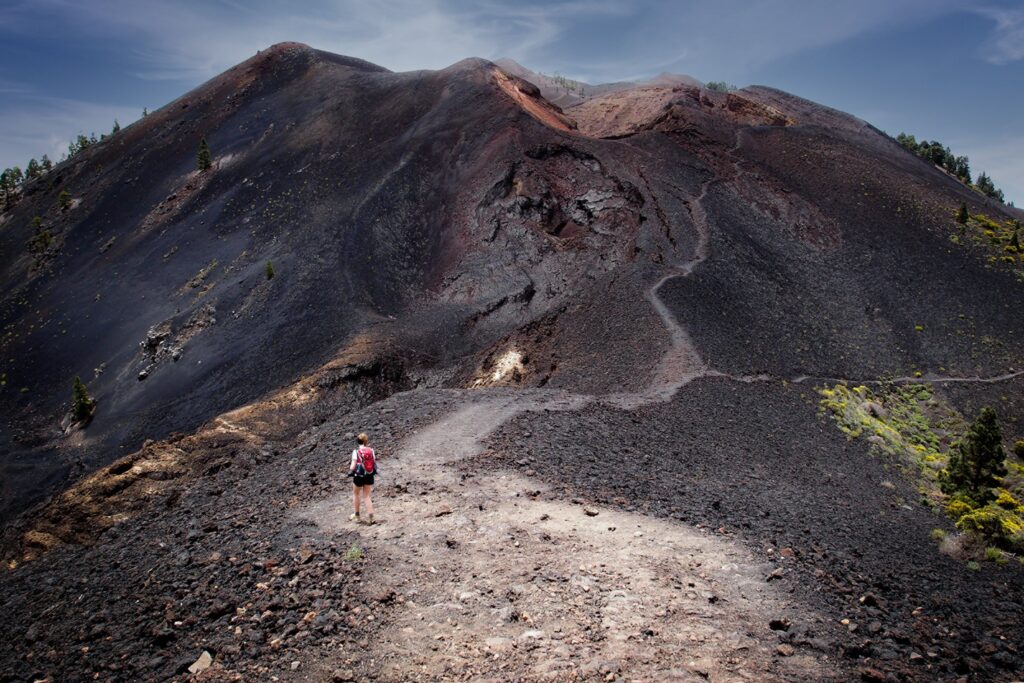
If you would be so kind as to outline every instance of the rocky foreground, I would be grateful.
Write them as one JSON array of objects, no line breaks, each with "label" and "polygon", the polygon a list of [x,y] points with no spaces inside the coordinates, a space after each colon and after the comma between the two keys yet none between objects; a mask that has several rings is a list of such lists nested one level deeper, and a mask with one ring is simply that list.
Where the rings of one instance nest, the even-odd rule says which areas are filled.
[{"label": "rocky foreground", "polygon": [[[592,397],[553,391],[413,391],[321,424],[286,447],[239,448],[230,465],[212,469],[156,500],[148,511],[111,527],[89,547],[63,546],[6,574],[0,587],[9,626],[2,653],[7,680],[184,680],[205,651],[211,663],[195,680],[588,680],[1008,680],[1020,669],[1022,575],[1018,568],[989,565],[977,573],[938,553],[929,531],[942,520],[912,504],[912,488],[877,458],[813,415],[817,407],[800,386],[709,378],[692,381],[670,401],[626,412]],[[347,521],[351,491],[343,474],[351,434],[369,428],[382,453],[377,526],[356,526]]]}]

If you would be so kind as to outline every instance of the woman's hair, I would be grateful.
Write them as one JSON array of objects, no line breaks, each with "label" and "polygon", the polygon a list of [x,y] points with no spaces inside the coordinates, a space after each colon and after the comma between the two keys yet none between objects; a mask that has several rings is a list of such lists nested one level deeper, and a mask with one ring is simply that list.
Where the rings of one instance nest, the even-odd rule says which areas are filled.
[{"label": "woman's hair", "polygon": [[369,439],[366,433],[360,433],[357,437],[357,442],[362,445],[368,444]]}]

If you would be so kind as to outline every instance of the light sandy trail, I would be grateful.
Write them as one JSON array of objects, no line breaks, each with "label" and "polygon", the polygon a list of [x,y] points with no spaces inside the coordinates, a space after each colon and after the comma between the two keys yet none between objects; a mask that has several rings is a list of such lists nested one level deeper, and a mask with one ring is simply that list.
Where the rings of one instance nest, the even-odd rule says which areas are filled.
[{"label": "light sandy trail", "polygon": [[[767,375],[734,376],[709,368],[686,331],[659,296],[662,287],[672,279],[689,277],[710,254],[710,226],[703,202],[718,177],[710,177],[689,207],[697,235],[693,256],[671,267],[645,294],[668,331],[672,343],[643,391],[599,396],[544,389],[463,389],[453,411],[404,440],[387,462],[388,497],[377,501],[382,524],[356,527],[347,521],[352,495],[347,492],[308,506],[299,513],[329,532],[358,529],[371,559],[365,579],[380,592],[393,591],[398,596],[369,659],[359,662],[360,673],[379,681],[506,680],[539,681],[616,680],[619,674],[640,681],[715,681],[842,680],[848,675],[825,653],[778,656],[778,635],[769,629],[768,620],[782,616],[808,624],[823,620],[765,578],[773,568],[734,540],[688,525],[602,506],[585,506],[557,499],[547,482],[516,473],[490,470],[469,475],[457,465],[483,454],[487,437],[508,421],[527,411],[576,411],[598,402],[628,409],[670,400],[682,386],[700,377],[724,377],[741,382],[784,381]],[[914,382],[1001,381],[1023,374],[1017,372],[994,378],[916,378]],[[731,152],[736,178],[741,174],[739,133]]]}]

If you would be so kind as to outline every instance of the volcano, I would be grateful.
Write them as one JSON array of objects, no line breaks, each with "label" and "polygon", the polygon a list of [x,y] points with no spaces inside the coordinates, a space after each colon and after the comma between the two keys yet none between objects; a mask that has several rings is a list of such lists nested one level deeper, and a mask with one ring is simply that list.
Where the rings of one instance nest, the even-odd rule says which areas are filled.
[{"label": "volcano", "polygon": [[[331,679],[656,680],[953,680],[968,673],[992,681],[1022,668],[1024,577],[1018,562],[988,562],[971,572],[956,552],[940,552],[934,537],[957,533],[938,507],[935,467],[900,457],[943,458],[983,404],[998,408],[1007,445],[1024,435],[1024,328],[1021,324],[1022,260],[1007,231],[1024,213],[987,198],[853,116],[762,85],[718,93],[683,75],[595,87],[544,78],[510,61],[465,60],[443,70],[395,73],[367,62],[288,42],[269,48],[27,183],[2,220],[0,448],[7,570],[0,592],[12,633],[0,650],[5,679]],[[368,431],[382,451],[377,526],[347,526],[347,458],[358,431]],[[90,418],[76,421],[68,401],[77,376],[96,403]],[[211,150],[210,168],[196,168],[202,140]]]}]

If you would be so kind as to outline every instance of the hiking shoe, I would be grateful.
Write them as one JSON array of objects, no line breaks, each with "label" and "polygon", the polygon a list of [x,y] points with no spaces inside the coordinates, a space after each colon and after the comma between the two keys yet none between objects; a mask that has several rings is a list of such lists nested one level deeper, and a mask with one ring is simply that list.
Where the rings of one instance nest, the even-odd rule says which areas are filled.
[{"label": "hiking shoe", "polygon": [[368,525],[373,525],[374,523],[374,518],[373,514],[370,514],[367,519],[365,523]]},{"label": "hiking shoe", "polygon": [[359,522],[360,520],[360,516],[358,513],[354,513],[350,515],[349,519],[350,521]]}]

